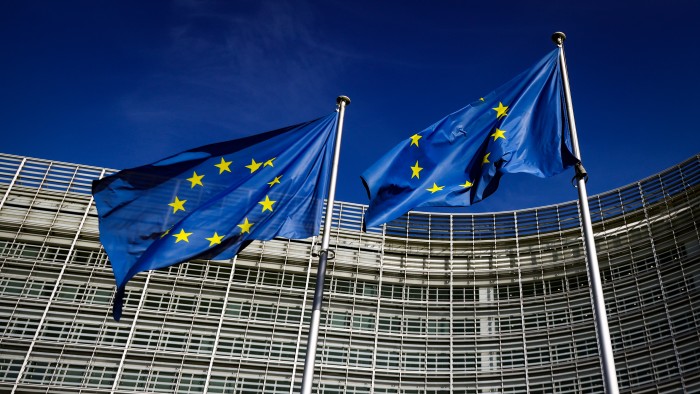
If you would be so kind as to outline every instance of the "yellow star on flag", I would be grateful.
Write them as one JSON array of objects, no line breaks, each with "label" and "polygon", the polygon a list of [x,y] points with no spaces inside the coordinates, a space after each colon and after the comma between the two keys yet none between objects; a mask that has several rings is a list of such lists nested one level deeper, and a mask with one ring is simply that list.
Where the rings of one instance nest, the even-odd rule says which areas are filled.
[{"label": "yellow star on flag", "polygon": [[269,167],[274,167],[273,162],[276,158],[273,158],[268,160],[264,163],[264,167],[271,166]]},{"label": "yellow star on flag", "polygon": [[232,163],[232,161],[225,161],[225,160],[222,156],[221,161],[219,164],[215,164],[215,167],[219,168],[219,174],[222,174],[224,171],[231,172],[230,168],[229,167]]},{"label": "yellow star on flag", "polygon": [[210,243],[209,247],[211,247],[215,245],[216,244],[221,244],[221,242],[224,237],[225,236],[219,236],[217,232],[215,232],[213,236],[210,238],[204,238],[209,241],[210,241]]},{"label": "yellow star on flag", "polygon": [[244,167],[251,169],[250,170],[251,174],[252,173],[258,170],[262,164],[257,162],[253,159],[252,158],[251,164]]},{"label": "yellow star on flag", "polygon": [[499,119],[504,116],[508,116],[507,111],[509,107],[502,104],[502,102],[499,102],[499,106],[495,108],[491,108],[496,111],[497,115],[497,119]]},{"label": "yellow star on flag", "polygon": [[273,181],[266,183],[271,187],[276,184],[280,184],[281,182],[280,180],[283,175],[281,175],[274,178]]},{"label": "yellow star on flag", "polygon": [[243,224],[236,225],[241,228],[241,234],[246,233],[250,233],[250,229],[254,223],[250,223],[246,217]]},{"label": "yellow star on flag", "polygon": [[495,141],[499,138],[501,138],[506,139],[504,133],[507,131],[496,128],[496,131],[492,134],[490,136],[494,137],[494,141]]},{"label": "yellow star on flag", "polygon": [[482,167],[485,164],[490,163],[489,159],[490,153],[487,153],[484,157],[482,161]]},{"label": "yellow star on flag", "polygon": [[176,196],[175,201],[171,202],[173,203],[167,204],[173,208],[173,213],[175,213],[179,210],[181,210],[185,211],[184,206],[187,200],[178,200],[180,199]]},{"label": "yellow star on flag", "polygon": [[176,237],[176,243],[180,242],[181,241],[189,242],[188,237],[193,233],[188,233],[183,229],[181,229],[180,233],[176,234],[173,234],[174,237]]},{"label": "yellow star on flag", "polygon": [[411,142],[410,146],[414,145],[418,147],[419,147],[418,140],[422,138],[423,137],[417,134],[414,134],[414,135],[410,137],[411,141]]},{"label": "yellow star on flag", "polygon": [[435,182],[432,187],[426,190],[431,192],[432,193],[436,193],[434,192],[440,191],[444,189],[444,186],[438,186]]},{"label": "yellow star on flag", "polygon": [[466,180],[464,184],[462,184],[458,185],[464,188],[468,188],[474,185],[472,184],[474,183],[469,182],[471,181]]},{"label": "yellow star on flag", "polygon": [[257,203],[263,206],[262,211],[263,212],[268,211],[266,210],[273,211],[272,207],[273,205],[276,201],[273,201],[268,198],[270,197],[266,195],[266,199]]},{"label": "yellow star on flag", "polygon": [[204,175],[197,175],[197,173],[195,172],[193,172],[193,176],[191,178],[187,178],[187,180],[191,182],[191,188],[194,188],[196,185],[203,186],[202,181],[202,177],[203,179]]},{"label": "yellow star on flag", "polygon": [[412,170],[412,175],[411,179],[415,177],[419,179],[420,179],[419,172],[424,168],[419,167],[418,162],[417,160],[415,164],[415,165],[409,168],[413,169]]}]

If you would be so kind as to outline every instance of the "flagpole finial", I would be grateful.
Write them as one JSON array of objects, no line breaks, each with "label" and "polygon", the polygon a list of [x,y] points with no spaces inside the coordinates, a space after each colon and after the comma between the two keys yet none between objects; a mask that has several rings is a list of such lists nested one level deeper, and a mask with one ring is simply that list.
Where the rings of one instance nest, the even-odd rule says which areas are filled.
[{"label": "flagpole finial", "polygon": [[551,37],[552,41],[559,47],[561,47],[566,39],[566,35],[562,32],[555,32]]},{"label": "flagpole finial", "polygon": [[337,104],[340,105],[342,101],[343,102],[344,102],[346,106],[350,104],[351,101],[349,97],[344,95],[342,95],[337,97]]}]

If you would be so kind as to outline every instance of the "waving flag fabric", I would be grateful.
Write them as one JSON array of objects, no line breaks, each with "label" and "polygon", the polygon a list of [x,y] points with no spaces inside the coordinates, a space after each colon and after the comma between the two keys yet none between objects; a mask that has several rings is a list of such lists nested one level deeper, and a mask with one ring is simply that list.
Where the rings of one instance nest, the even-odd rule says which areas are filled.
[{"label": "waving flag fabric", "polygon": [[423,131],[413,134],[386,154],[362,174],[362,179],[370,199],[370,204],[365,216],[365,227],[373,227],[392,220],[414,208],[432,206],[468,206],[485,198],[495,191],[503,173],[528,173],[541,177],[552,176],[575,164],[577,160],[571,152],[559,62],[559,49],[553,51],[532,67],[490,94],[440,120]]},{"label": "waving flag fabric", "polygon": [[240,249],[253,240],[269,240],[277,236],[289,238],[306,238],[319,233],[323,204],[327,194],[336,130],[337,115],[333,113],[317,120],[241,139],[208,145],[181,153],[149,165],[126,170],[94,182],[93,190],[99,218],[100,237],[112,265],[117,287],[113,311],[115,321],[120,319],[126,283],[139,272],[166,267],[196,258],[227,259],[236,255]]}]

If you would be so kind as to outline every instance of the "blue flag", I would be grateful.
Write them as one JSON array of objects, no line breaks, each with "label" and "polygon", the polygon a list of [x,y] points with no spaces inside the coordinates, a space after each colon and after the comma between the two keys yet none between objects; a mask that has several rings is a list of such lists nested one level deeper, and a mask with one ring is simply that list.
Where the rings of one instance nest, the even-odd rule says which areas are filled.
[{"label": "blue flag", "polygon": [[113,311],[115,321],[120,319],[126,283],[139,272],[166,267],[193,259],[230,259],[252,240],[269,240],[277,236],[289,238],[306,238],[319,233],[323,205],[327,192],[335,142],[337,115],[333,113],[317,120],[253,136],[205,146],[180,153],[152,164],[122,171],[93,183],[93,192],[98,212],[101,241],[110,259],[117,286]]},{"label": "blue flag", "polygon": [[417,207],[438,206],[468,206],[481,200],[494,192],[503,173],[528,173],[541,177],[548,177],[559,173],[577,162],[571,150],[559,64],[559,49],[553,51],[532,67],[490,94],[440,120],[426,129],[409,137],[386,154],[361,175],[370,200],[365,217],[367,228],[386,223]]}]

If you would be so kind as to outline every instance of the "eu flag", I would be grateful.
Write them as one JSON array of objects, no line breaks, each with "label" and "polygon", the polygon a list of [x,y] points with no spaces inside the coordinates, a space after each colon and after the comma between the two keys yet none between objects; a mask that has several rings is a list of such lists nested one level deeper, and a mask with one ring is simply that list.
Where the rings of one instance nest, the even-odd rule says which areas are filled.
[{"label": "eu flag", "polygon": [[559,51],[557,48],[533,66],[490,94],[440,120],[421,132],[414,134],[396,146],[361,175],[370,200],[365,226],[372,227],[392,220],[414,208],[430,206],[468,206],[481,200],[494,192],[503,173],[528,173],[541,177],[548,177],[559,173],[577,162],[571,151],[559,61]]},{"label": "eu flag", "polygon": [[319,233],[323,204],[327,193],[335,140],[337,117],[335,113],[316,120],[240,139],[208,145],[180,153],[152,164],[122,171],[93,183],[93,192],[98,212],[101,241],[110,259],[117,286],[113,311],[115,321],[120,319],[126,283],[139,272],[166,267],[192,259],[230,259],[252,240],[269,240],[277,236],[289,238],[306,238]]}]

